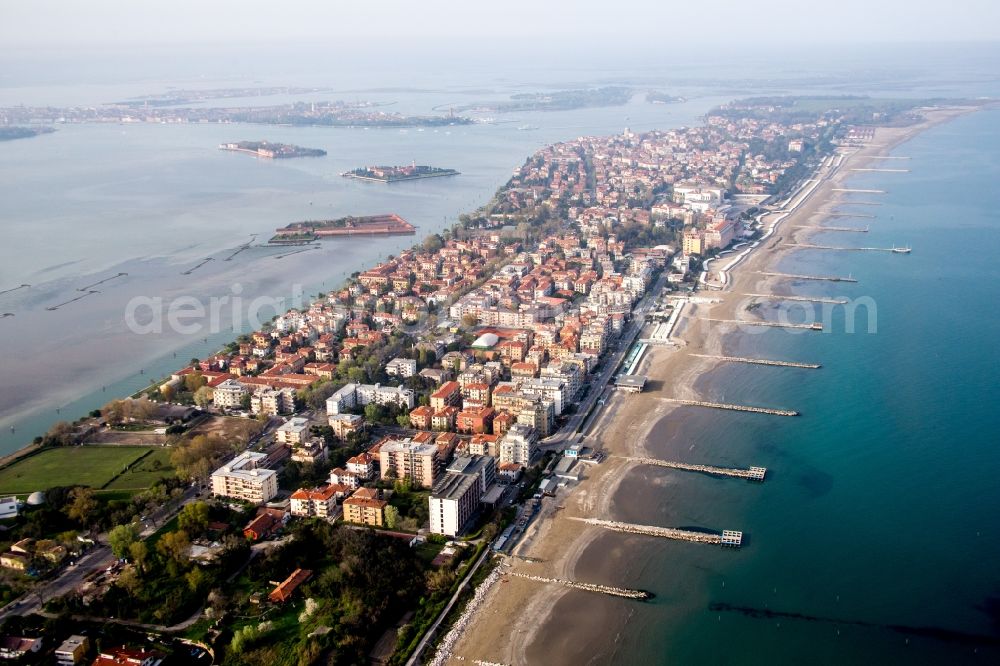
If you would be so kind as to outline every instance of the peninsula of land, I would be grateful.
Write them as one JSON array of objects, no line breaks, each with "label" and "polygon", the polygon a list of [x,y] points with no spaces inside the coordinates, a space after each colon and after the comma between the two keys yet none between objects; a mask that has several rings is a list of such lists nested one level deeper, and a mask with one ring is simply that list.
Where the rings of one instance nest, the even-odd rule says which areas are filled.
[{"label": "peninsula of land", "polygon": [[431,127],[472,124],[471,118],[452,115],[412,116],[380,110],[368,102],[320,101],[253,107],[164,107],[133,103],[111,104],[96,106],[54,107],[37,107],[21,106],[0,108],[0,116],[12,123],[25,124],[48,123],[142,123],[165,124],[192,123],[252,123],[270,125],[351,127]]},{"label": "peninsula of land", "polygon": [[6,141],[34,137],[43,134],[53,133],[55,130],[50,127],[32,127],[10,126],[0,127],[0,141]]},{"label": "peninsula of land", "polygon": [[[750,298],[780,298],[771,263],[838,196],[847,173],[917,131],[963,110],[919,111],[925,118],[906,128],[872,128],[869,101],[742,103],[715,110],[697,127],[580,138],[543,147],[525,161],[489,203],[448,230],[361,272],[307,305],[276,316],[207,358],[179,361],[177,370],[140,393],[37,437],[38,450],[0,469],[0,506],[12,517],[0,563],[11,574],[0,615],[58,614],[67,634],[88,623],[141,626],[143,646],[169,652],[177,646],[162,638],[190,628],[198,648],[227,663],[262,663],[306,645],[350,663],[582,663],[614,643],[635,604],[661,591],[620,588],[619,573],[585,568],[579,557],[602,531],[694,542],[691,547],[741,546],[741,533],[624,523],[613,513],[619,484],[630,468],[658,463],[645,445],[654,423],[677,405],[759,412],[762,418],[794,416],[795,412],[709,402],[693,384],[695,377],[724,361],[724,338],[740,326],[769,325]],[[330,236],[416,232],[413,225],[394,214],[293,223],[274,237],[292,243]],[[693,471],[763,480],[767,470],[688,466]],[[632,553],[616,545],[600,553],[601,565],[620,563]],[[41,636],[44,617],[36,615],[18,630]],[[906,121],[909,111],[887,113],[884,122]],[[101,492],[129,491],[128,501]]]},{"label": "peninsula of land", "polygon": [[457,170],[415,164],[403,166],[374,166],[362,167],[340,174],[344,177],[373,182],[387,183],[457,175],[460,174]]},{"label": "peninsula of land", "polygon": [[[621,503],[633,500],[622,485],[629,472],[651,460],[647,440],[659,421],[683,404],[694,404],[705,399],[696,381],[722,363],[742,360],[725,356],[726,350],[738,347],[739,321],[764,321],[754,311],[746,294],[774,294],[773,301],[788,293],[787,278],[775,269],[794,247],[776,240],[797,242],[822,229],[821,225],[838,202],[845,200],[846,180],[859,169],[875,165],[897,146],[933,126],[974,110],[971,106],[919,109],[920,117],[908,125],[856,128],[844,134],[838,145],[797,187],[759,212],[759,240],[742,251],[717,258],[703,266],[698,284],[709,290],[703,297],[672,299],[677,318],[647,327],[649,344],[641,358],[627,371],[641,374],[650,385],[671,386],[672,404],[657,392],[627,394],[619,391],[606,393],[606,402],[580,431],[583,439],[598,452],[602,464],[588,465],[580,483],[570,492],[559,491],[559,502],[548,502],[527,526],[515,547],[503,549],[512,555],[504,560],[504,572],[495,579],[506,582],[480,591],[464,616],[455,622],[459,629],[438,653],[438,664],[462,662],[576,664],[583,654],[606,654],[630,616],[625,600],[535,584],[527,576],[563,580],[603,580],[607,569],[594,563],[604,558],[584,557],[590,545],[608,529],[593,518],[613,518]],[[611,569],[628,552],[608,554]]]},{"label": "peninsula of land", "polygon": [[306,148],[290,144],[274,143],[266,141],[243,141],[219,144],[219,150],[238,152],[271,159],[280,159],[302,157],[319,157],[326,156],[327,152],[321,149]]}]

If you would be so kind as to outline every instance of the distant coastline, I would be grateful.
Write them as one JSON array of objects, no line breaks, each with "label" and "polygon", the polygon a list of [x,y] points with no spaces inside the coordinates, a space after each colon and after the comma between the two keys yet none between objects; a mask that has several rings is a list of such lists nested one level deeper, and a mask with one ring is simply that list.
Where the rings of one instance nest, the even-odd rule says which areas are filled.
[{"label": "distant coastline", "polygon": [[32,127],[10,126],[0,127],[0,141],[8,141],[26,138],[30,138],[44,134],[54,133],[56,130],[50,127]]},{"label": "distant coastline", "polygon": [[389,183],[412,180],[459,175],[457,170],[415,164],[408,166],[379,166],[361,167],[341,174],[343,177],[372,182]]}]

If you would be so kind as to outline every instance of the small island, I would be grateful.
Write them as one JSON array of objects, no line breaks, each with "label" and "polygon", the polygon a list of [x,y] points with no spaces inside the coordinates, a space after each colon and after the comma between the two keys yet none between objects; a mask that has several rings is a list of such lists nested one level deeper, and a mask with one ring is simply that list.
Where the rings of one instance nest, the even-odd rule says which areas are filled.
[{"label": "small island", "polygon": [[654,104],[668,104],[681,103],[686,101],[686,99],[680,96],[671,95],[667,92],[659,90],[649,90],[646,95],[646,102]]},{"label": "small island", "polygon": [[289,144],[273,143],[265,141],[240,141],[242,142],[220,144],[219,150],[238,152],[271,159],[277,159],[301,157],[321,157],[327,154],[325,150],[320,149],[306,148]]},{"label": "small island", "polygon": [[518,93],[510,96],[509,101],[486,101],[453,107],[458,111],[473,111],[499,113],[508,113],[562,111],[625,105],[631,100],[635,90],[622,86],[606,86],[601,88],[587,89],[561,90],[549,92]]},{"label": "small island", "polygon": [[396,214],[385,214],[370,216],[351,216],[330,220],[322,220],[297,222],[278,229],[276,235],[268,241],[273,244],[305,244],[324,237],[367,235],[397,235],[414,234],[417,228]]},{"label": "small island", "polygon": [[446,169],[423,165],[412,164],[407,166],[371,166],[359,168],[340,174],[344,177],[376,182],[387,183],[428,178],[458,175],[460,173],[453,169]]},{"label": "small island", "polygon": [[31,138],[42,134],[46,134],[56,132],[52,127],[32,127],[10,126],[4,126],[0,128],[0,141],[14,140],[24,138]]}]

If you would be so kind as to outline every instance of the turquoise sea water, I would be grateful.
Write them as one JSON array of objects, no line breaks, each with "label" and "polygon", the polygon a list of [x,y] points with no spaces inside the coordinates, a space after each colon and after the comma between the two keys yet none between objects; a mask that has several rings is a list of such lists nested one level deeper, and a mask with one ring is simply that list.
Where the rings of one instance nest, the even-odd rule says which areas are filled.
[{"label": "turquoise sea water", "polygon": [[[763,465],[770,469],[766,483],[754,484],[649,468],[633,471],[616,496],[615,518],[647,524],[745,530],[746,546],[740,551],[609,534],[601,536],[584,556],[576,574],[650,590],[658,596],[649,604],[616,607],[630,616],[618,641],[579,658],[599,663],[746,664],[803,663],[997,663],[1000,648],[1000,420],[995,402],[1000,355],[1000,268],[1000,216],[1000,112],[987,110],[932,129],[896,149],[912,173],[858,175],[851,186],[889,190],[877,206],[852,206],[849,210],[876,214],[877,220],[836,219],[830,225],[871,224],[870,234],[827,233],[813,237],[817,243],[841,246],[912,245],[912,255],[804,250],[785,258],[779,269],[794,273],[854,275],[860,283],[803,283],[792,286],[792,293],[872,299],[877,309],[877,332],[868,333],[864,313],[858,316],[854,334],[845,332],[844,309],[834,309],[833,326],[825,333],[792,334],[779,330],[729,337],[727,353],[823,363],[820,371],[726,365],[700,380],[700,388],[714,400],[797,409],[802,417],[784,418],[683,409],[664,419],[654,429],[649,448],[664,458],[734,466]],[[582,600],[574,592],[557,609]]]}]

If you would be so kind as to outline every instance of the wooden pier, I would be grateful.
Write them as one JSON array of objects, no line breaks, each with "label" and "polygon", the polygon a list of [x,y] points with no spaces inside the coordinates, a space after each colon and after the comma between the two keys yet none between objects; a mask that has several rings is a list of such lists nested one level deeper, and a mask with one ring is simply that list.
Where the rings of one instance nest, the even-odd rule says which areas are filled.
[{"label": "wooden pier", "polygon": [[814,297],[791,295],[767,294],[748,293],[743,296],[763,299],[821,303],[843,305],[849,302],[845,299],[840,299],[820,297]]},{"label": "wooden pier", "polygon": [[821,276],[794,274],[775,272],[759,271],[760,274],[773,277],[780,277],[801,280],[814,280],[840,282],[858,283],[858,280],[851,277],[829,276]]},{"label": "wooden pier", "polygon": [[780,328],[800,329],[822,331],[824,326],[819,322],[798,324],[796,323],[790,323],[774,322],[762,320],[740,320],[713,318],[697,318],[702,320],[717,323],[722,323],[757,326]]},{"label": "wooden pier", "polygon": [[832,188],[832,191],[836,192],[849,193],[856,193],[879,194],[885,194],[888,192],[886,190],[874,189],[866,189],[844,188]]},{"label": "wooden pier", "polygon": [[696,406],[723,410],[755,413],[790,417],[799,416],[799,412],[792,410],[785,410],[754,406],[712,402],[686,399],[661,397],[660,400],[690,406]]},{"label": "wooden pier", "polygon": [[830,246],[813,244],[795,243],[782,243],[781,245],[788,247],[793,247],[803,249],[812,249],[842,251],[868,251],[879,252],[902,253],[909,253],[909,248],[895,247],[890,248],[868,247],[850,247]]},{"label": "wooden pier", "polygon": [[651,526],[591,518],[582,518],[574,517],[570,519],[614,531],[631,534],[635,534],[700,543],[722,545],[724,536],[728,539],[725,545],[739,547],[742,543],[742,532],[727,530],[721,533],[699,532],[674,528]]},{"label": "wooden pier", "polygon": [[564,579],[550,578],[512,571],[507,571],[504,575],[511,576],[546,584],[554,584],[569,588],[629,599],[640,600],[649,600],[652,596],[648,591],[590,583],[585,583]]},{"label": "wooden pier", "polygon": [[765,478],[766,468],[754,466],[746,469],[721,467],[697,464],[693,464],[642,457],[632,457],[616,456],[628,461],[646,465],[703,473],[762,482]]},{"label": "wooden pier", "polygon": [[869,233],[869,228],[849,227],[822,226],[818,225],[796,225],[791,228],[804,229],[812,229],[816,231],[827,232],[825,231],[838,232],[846,232]]},{"label": "wooden pier", "polygon": [[697,357],[723,361],[770,366],[799,368],[810,369],[818,369],[822,366],[818,364],[804,363],[776,360],[728,356],[692,353],[689,355]]}]

